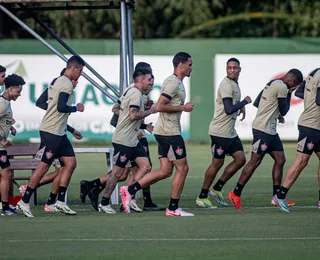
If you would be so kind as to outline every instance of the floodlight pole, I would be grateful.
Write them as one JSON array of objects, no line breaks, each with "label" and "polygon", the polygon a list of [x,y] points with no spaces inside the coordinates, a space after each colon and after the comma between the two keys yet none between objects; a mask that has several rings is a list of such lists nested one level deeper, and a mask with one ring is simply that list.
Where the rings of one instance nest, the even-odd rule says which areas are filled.
[{"label": "floodlight pole", "polygon": [[127,7],[127,30],[128,48],[128,54],[129,72],[129,82],[130,84],[133,83],[133,79],[134,63],[133,47],[132,28],[132,9],[129,7]]},{"label": "floodlight pole", "polygon": [[126,11],[127,7],[125,1],[126,0],[121,0],[120,6],[121,10],[121,23],[120,50],[120,84],[119,88],[121,96],[124,91],[124,90],[128,85],[128,83],[127,58],[127,13]]}]

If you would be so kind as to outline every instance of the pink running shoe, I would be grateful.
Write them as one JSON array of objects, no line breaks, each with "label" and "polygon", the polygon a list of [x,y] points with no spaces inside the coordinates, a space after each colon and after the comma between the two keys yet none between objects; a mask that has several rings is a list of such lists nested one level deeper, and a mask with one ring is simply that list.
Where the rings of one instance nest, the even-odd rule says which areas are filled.
[{"label": "pink running shoe", "polygon": [[21,194],[22,198],[23,197],[26,191],[27,187],[27,185],[21,185],[19,188],[19,190]]},{"label": "pink running shoe", "polygon": [[177,209],[173,211],[172,211],[168,209],[166,209],[166,216],[177,216],[186,217],[195,216],[193,215],[195,214],[184,211],[180,208]]},{"label": "pink running shoe", "polygon": [[122,203],[126,213],[129,214],[130,214],[130,206],[132,197],[130,193],[128,191],[128,186],[123,186],[120,188],[120,192]]}]

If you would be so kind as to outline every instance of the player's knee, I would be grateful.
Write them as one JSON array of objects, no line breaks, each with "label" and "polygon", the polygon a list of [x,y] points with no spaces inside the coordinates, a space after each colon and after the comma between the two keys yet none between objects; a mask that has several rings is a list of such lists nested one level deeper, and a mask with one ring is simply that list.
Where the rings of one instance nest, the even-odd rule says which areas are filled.
[{"label": "player's knee", "polygon": [[237,163],[238,164],[240,168],[244,166],[246,163],[246,159],[247,158],[243,157],[239,159]]},{"label": "player's knee", "polygon": [[286,163],[286,159],[284,156],[282,157],[278,160],[277,161],[278,164],[282,166]]},{"label": "player's knee", "polygon": [[152,168],[150,164],[144,166],[144,171],[145,173],[149,173],[151,171],[151,167]]},{"label": "player's knee", "polygon": [[13,171],[9,170],[7,171],[3,174],[1,176],[1,180],[8,181],[10,181],[12,178],[12,172]]}]

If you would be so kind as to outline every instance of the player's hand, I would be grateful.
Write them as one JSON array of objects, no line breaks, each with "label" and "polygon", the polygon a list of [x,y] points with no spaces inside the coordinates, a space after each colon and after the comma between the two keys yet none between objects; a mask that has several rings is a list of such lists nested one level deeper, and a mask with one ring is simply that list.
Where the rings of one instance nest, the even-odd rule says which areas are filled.
[{"label": "player's hand", "polygon": [[284,122],[285,124],[285,118],[283,116],[279,115],[278,118],[278,122],[283,124]]},{"label": "player's hand", "polygon": [[153,123],[152,122],[148,124],[147,123],[146,129],[151,135],[154,129]]},{"label": "player's hand", "polygon": [[84,105],[81,103],[79,103],[76,105],[77,111],[82,112],[84,111]]},{"label": "player's hand", "polygon": [[15,118],[14,120],[13,118],[11,123],[13,126],[16,122]]},{"label": "player's hand", "polygon": [[245,107],[242,107],[240,110],[239,116],[240,115],[242,114],[242,118],[239,120],[242,121],[246,118],[246,111]]},{"label": "player's hand", "polygon": [[152,113],[156,113],[157,112],[156,108],[156,104],[153,104],[150,108],[150,109]]},{"label": "player's hand", "polygon": [[183,111],[188,112],[189,112],[193,111],[194,105],[192,102],[187,102],[183,107]]},{"label": "player's hand", "polygon": [[0,142],[3,146],[5,148],[10,147],[8,146],[12,146],[12,144],[9,140],[5,138],[6,139],[2,139]]},{"label": "player's hand", "polygon": [[249,103],[248,104],[252,102],[251,98],[248,96],[247,96],[243,99],[245,100]]},{"label": "player's hand", "polygon": [[74,131],[72,134],[77,140],[81,140],[83,137],[81,133],[79,131],[75,130]]},{"label": "player's hand", "polygon": [[139,140],[143,137],[144,133],[143,135],[143,131],[139,130],[137,136]]},{"label": "player's hand", "polygon": [[152,100],[148,100],[146,104],[145,105],[145,110],[147,110],[151,108],[154,103]]},{"label": "player's hand", "polygon": [[17,131],[12,125],[10,129],[11,131],[11,133],[14,137],[16,135]]},{"label": "player's hand", "polygon": [[291,93],[295,91],[299,86],[298,84],[297,86],[295,86],[291,88],[289,88],[289,92],[291,92]]}]

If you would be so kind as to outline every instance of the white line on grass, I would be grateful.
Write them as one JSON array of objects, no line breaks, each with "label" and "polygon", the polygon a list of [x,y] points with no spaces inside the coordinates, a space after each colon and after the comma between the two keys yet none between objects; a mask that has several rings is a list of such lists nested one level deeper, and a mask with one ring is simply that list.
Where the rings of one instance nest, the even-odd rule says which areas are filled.
[{"label": "white line on grass", "polygon": [[127,242],[134,241],[142,241],[140,242],[154,241],[158,242],[163,241],[179,241],[177,242],[183,241],[187,242],[188,241],[242,241],[278,241],[289,240],[293,241],[314,240],[320,240],[320,237],[278,237],[280,238],[272,237],[254,237],[250,238],[243,237],[239,238],[95,238],[97,239],[91,238],[79,238],[81,239],[76,238],[54,239],[34,239],[26,240],[22,239],[12,240],[0,240],[0,243],[10,243],[43,242],[45,243],[50,242],[112,242],[129,241]]}]

